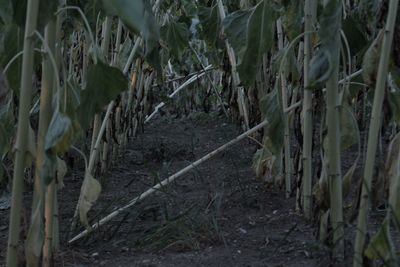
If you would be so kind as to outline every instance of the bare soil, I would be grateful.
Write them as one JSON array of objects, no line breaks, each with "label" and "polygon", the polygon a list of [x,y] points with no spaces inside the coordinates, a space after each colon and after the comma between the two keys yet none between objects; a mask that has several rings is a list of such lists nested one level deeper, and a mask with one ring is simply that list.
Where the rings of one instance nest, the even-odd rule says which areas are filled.
[{"label": "bare soil", "polygon": [[[316,226],[306,222],[302,216],[295,211],[295,196],[286,199],[282,190],[276,187],[267,187],[257,180],[251,167],[253,155],[258,145],[250,139],[246,139],[226,150],[175,181],[150,197],[142,201],[125,213],[118,216],[88,237],[67,247],[67,240],[74,235],[68,232],[70,223],[78,198],[83,177],[83,164],[80,157],[76,155],[73,171],[64,179],[65,187],[59,192],[61,239],[61,247],[55,258],[55,266],[276,266],[329,266],[331,262],[329,248],[315,239]],[[182,119],[158,118],[133,140],[104,177],[97,177],[103,182],[103,192],[88,217],[94,222],[134,198],[154,184],[179,170],[240,134],[242,130],[222,117],[200,113]],[[9,210],[0,210],[0,265],[4,264],[5,260]],[[350,266],[352,243],[346,239],[346,262],[341,266]],[[30,193],[25,193],[26,210],[30,205]],[[350,226],[348,231],[354,232]],[[353,238],[351,233],[348,238]]]}]

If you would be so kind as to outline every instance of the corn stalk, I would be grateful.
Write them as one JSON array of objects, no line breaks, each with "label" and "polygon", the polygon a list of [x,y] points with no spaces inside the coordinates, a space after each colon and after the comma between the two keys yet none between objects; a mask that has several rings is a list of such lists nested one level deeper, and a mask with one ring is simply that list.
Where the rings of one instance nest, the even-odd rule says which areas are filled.
[{"label": "corn stalk", "polygon": [[[284,122],[284,152],[285,174],[285,188],[286,198],[290,198],[291,188],[291,161],[290,136],[289,119],[288,112],[284,112],[283,118]],[[287,83],[285,69],[283,67],[280,74],[281,86],[282,107],[284,111],[288,106],[287,94]],[[284,48],[284,38],[281,19],[278,19],[277,22],[278,48],[281,52]]]},{"label": "corn stalk", "polygon": [[[306,218],[310,220],[312,217],[312,144],[313,140],[312,115],[312,91],[307,89],[310,86],[308,70],[312,52],[311,39],[311,34],[305,34],[304,39],[304,66],[303,70],[304,82],[303,113],[303,177],[302,181],[303,189],[303,211]],[[314,19],[312,10],[315,8],[315,0],[305,0],[305,7],[304,11],[305,17],[305,25],[304,32],[312,32],[312,24]]]},{"label": "corn stalk", "polygon": [[369,206],[372,179],[374,172],[374,164],[376,155],[376,151],[378,143],[379,132],[381,127],[381,115],[383,100],[384,99],[389,62],[392,49],[391,49],[399,0],[391,0],[389,5],[387,21],[386,22],[378,70],[371,116],[368,136],[368,140],[366,157],[363,177],[362,190],[360,198],[360,207],[358,215],[357,231],[353,264],[354,267],[359,267],[363,266],[363,254],[365,242],[365,237],[367,233],[368,212]]},{"label": "corn stalk", "polygon": [[29,116],[30,104],[32,96],[32,82],[34,51],[34,42],[33,37],[37,23],[39,0],[29,0],[27,3],[27,8],[25,28],[24,39],[24,43],[22,63],[21,85],[19,105],[16,146],[12,193],[12,198],[10,216],[10,222],[7,252],[7,267],[12,267],[17,266],[17,257],[18,243],[20,227],[22,196],[25,164],[27,151],[28,139],[27,133],[29,129]]}]

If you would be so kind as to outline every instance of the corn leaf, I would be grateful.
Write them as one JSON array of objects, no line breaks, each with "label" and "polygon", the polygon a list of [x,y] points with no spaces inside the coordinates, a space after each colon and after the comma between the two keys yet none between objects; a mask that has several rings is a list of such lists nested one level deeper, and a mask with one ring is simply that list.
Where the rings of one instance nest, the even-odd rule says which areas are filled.
[{"label": "corn leaf", "polygon": [[327,81],[332,74],[335,67],[339,64],[337,54],[339,53],[340,45],[340,36],[341,22],[340,18],[342,2],[337,0],[328,0],[326,5],[324,8],[320,18],[320,28],[318,32],[321,44],[319,48],[311,60],[309,69],[310,87],[315,87]]},{"label": "corn leaf", "polygon": [[260,108],[263,118],[267,120],[269,123],[267,127],[266,135],[269,137],[269,141],[267,145],[271,152],[275,155],[279,152],[283,145],[283,139],[284,135],[283,130],[284,129],[283,122],[283,112],[277,88],[275,88],[272,92],[261,98],[260,103]]},{"label": "corn leaf", "polygon": [[189,39],[189,32],[187,26],[183,23],[174,22],[170,22],[162,27],[161,30],[161,34],[162,38],[165,42],[170,50],[172,55],[179,59],[185,50],[188,45]]},{"label": "corn leaf", "polygon": [[125,25],[132,33],[139,34],[144,38],[146,50],[145,54],[147,61],[157,69],[157,71],[161,71],[159,55],[159,40],[160,38],[159,27],[156,21],[149,1],[141,0],[137,0],[133,1],[129,0],[102,0],[103,7],[107,14],[111,16],[117,15],[123,22]]},{"label": "corn leaf", "polygon": [[389,220],[386,218],[378,231],[372,238],[368,246],[365,251],[365,255],[370,259],[375,260],[388,260],[391,256],[391,254],[393,250],[393,245],[390,234],[389,227]]},{"label": "corn leaf", "polygon": [[218,14],[218,8],[217,4],[216,4],[211,7],[207,7],[199,6],[198,11],[198,15],[201,27],[200,34],[201,38],[205,40],[209,46],[216,48],[219,39],[220,29],[220,18]]},{"label": "corn leaf", "polygon": [[81,93],[81,102],[78,108],[77,113],[80,124],[83,129],[87,128],[92,119],[96,113],[102,110],[104,106],[114,99],[122,92],[128,88],[128,80],[118,68],[108,66],[98,59],[97,64],[93,64],[88,67],[87,80],[86,88]]},{"label": "corn leaf", "polygon": [[270,1],[265,0],[262,1],[252,8],[242,11],[237,11],[230,14],[225,18],[223,23],[225,32],[229,41],[234,49],[238,58],[238,64],[237,68],[239,72],[241,79],[245,84],[249,85],[254,81],[256,74],[260,68],[263,56],[273,45],[274,36],[275,22],[277,15],[273,5]]},{"label": "corn leaf", "polygon": [[389,144],[385,166],[386,174],[389,180],[390,187],[389,192],[389,203],[391,211],[394,214],[396,223],[399,224],[400,220],[400,160],[400,133],[398,133]]},{"label": "corn leaf", "polygon": [[398,72],[392,72],[388,77],[388,86],[389,84],[388,93],[388,99],[392,115],[392,120],[394,121],[398,124],[400,124],[400,90],[399,86],[396,82],[396,76],[399,80],[400,76]]},{"label": "corn leaf", "polygon": [[88,222],[87,214],[97,199],[101,191],[101,186],[99,182],[91,175],[87,173],[86,172],[84,181],[81,190],[81,198],[79,204],[79,210],[80,220],[84,226],[85,225],[90,230],[90,226]]}]

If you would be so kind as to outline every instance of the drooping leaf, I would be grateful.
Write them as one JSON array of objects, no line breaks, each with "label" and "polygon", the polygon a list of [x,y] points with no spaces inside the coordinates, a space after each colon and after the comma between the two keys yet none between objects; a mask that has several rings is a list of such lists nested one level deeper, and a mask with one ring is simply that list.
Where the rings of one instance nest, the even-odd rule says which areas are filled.
[{"label": "drooping leaf", "polygon": [[[8,24],[4,29],[4,33],[3,38],[0,38],[0,67],[5,68],[12,58],[23,49],[23,30],[14,24]],[[20,82],[21,78],[22,56],[20,56],[10,65],[7,71],[6,76],[10,87],[18,96],[19,94]]]},{"label": "drooping leaf", "polygon": [[71,119],[67,116],[59,111],[56,111],[53,116],[50,123],[45,139],[45,151],[47,152],[51,151],[55,154],[61,154],[67,151],[70,147],[74,138],[74,134]]},{"label": "drooping leaf", "polygon": [[363,59],[362,68],[362,76],[366,84],[373,88],[375,84],[378,69],[383,37],[383,30],[381,30],[364,55]]},{"label": "drooping leaf", "polygon": [[310,87],[313,87],[325,82],[329,79],[333,72],[333,70],[339,65],[338,57],[340,46],[341,13],[342,11],[342,2],[338,0],[328,0],[324,8],[320,17],[320,28],[318,32],[321,45],[311,60],[309,69]]},{"label": "drooping leaf", "polygon": [[360,29],[358,21],[353,17],[355,16],[348,16],[343,22],[343,24],[342,28],[345,35],[349,44],[351,54],[354,56],[355,55],[364,49],[367,44],[367,40],[363,31]]},{"label": "drooping leaf", "polygon": [[282,13],[283,17],[282,21],[285,31],[287,34],[289,38],[289,40],[292,40],[299,35],[302,31],[302,26],[304,14],[304,4],[302,1],[294,0],[290,0],[289,2],[284,9]]},{"label": "drooping leaf", "polygon": [[343,181],[342,185],[343,189],[342,188],[343,196],[344,197],[346,197],[351,191],[352,183],[354,174],[358,164],[359,156],[358,156],[355,161],[343,176]]},{"label": "drooping leaf", "polygon": [[3,22],[5,24],[10,24],[12,21],[12,15],[13,13],[12,4],[10,0],[0,0],[0,18]]},{"label": "drooping leaf", "polygon": [[39,260],[41,255],[44,239],[44,230],[43,223],[44,225],[43,214],[43,204],[42,198],[39,198],[39,201],[36,202],[36,206],[33,208],[33,212],[25,246],[26,258],[27,262],[27,266],[37,266]]},{"label": "drooping leaf", "polygon": [[266,135],[269,137],[270,142],[271,143],[267,144],[271,152],[276,155],[279,152],[283,145],[283,139],[284,135],[283,128],[284,130],[283,119],[283,111],[279,97],[277,87],[272,92],[261,98],[259,106],[264,120],[265,118],[269,123],[267,127]]},{"label": "drooping leaf", "polygon": [[272,154],[268,149],[267,147],[263,147],[265,148],[258,149],[254,155],[253,158],[253,164],[252,166],[256,174],[256,177],[262,181],[268,183],[272,183],[279,173],[279,171],[276,166],[277,166],[276,162],[277,156]]},{"label": "drooping leaf", "polygon": [[[42,32],[44,28],[51,19],[54,18],[56,12],[59,5],[59,0],[40,0],[39,3],[39,10],[40,14],[37,21],[37,29]],[[16,1],[12,1],[13,11],[13,18],[15,22],[19,27],[23,28],[25,27],[26,19],[27,5],[27,1],[18,0]]]},{"label": "drooping leaf", "polygon": [[396,223],[400,223],[400,133],[398,133],[393,139],[390,143],[388,148],[386,161],[385,164],[385,168],[387,179],[389,179],[389,203],[391,212],[394,214]]},{"label": "drooping leaf", "polygon": [[90,226],[88,222],[87,214],[93,205],[96,201],[101,191],[101,186],[99,182],[91,175],[87,173],[86,172],[84,181],[81,190],[81,198],[79,202],[79,210],[80,220],[82,224],[86,226],[86,228],[90,229]]},{"label": "drooping leaf", "polygon": [[128,81],[127,79],[118,68],[112,67],[105,64],[102,61],[98,60],[97,64],[93,64],[88,67],[86,88],[81,92],[81,101],[77,112],[81,127],[84,129],[88,127],[92,119],[96,113],[102,110],[104,106],[114,99],[122,92],[128,88]]},{"label": "drooping leaf", "polygon": [[171,52],[175,57],[179,59],[184,51],[188,45],[189,39],[189,32],[187,26],[183,23],[171,22],[161,28],[161,34],[162,38],[166,43]]},{"label": "drooping leaf", "polygon": [[149,1],[141,0],[132,1],[130,0],[102,0],[103,7],[107,14],[111,16],[117,15],[131,32],[136,34],[140,34],[145,42],[146,55],[147,61],[155,67],[159,72],[161,69],[158,50],[159,48],[159,41],[160,37],[159,28],[154,15]]},{"label": "drooping leaf", "polygon": [[388,99],[391,111],[392,117],[393,120],[398,124],[400,124],[400,89],[398,84],[396,84],[395,73],[391,73],[388,78],[388,86],[389,84],[388,92]]},{"label": "drooping leaf", "polygon": [[9,150],[10,152],[12,142],[11,141],[13,134],[14,136],[15,130],[15,122],[13,114],[13,110],[10,108],[8,104],[6,105],[0,106],[0,160],[2,159],[3,155],[5,155]]},{"label": "drooping leaf", "polygon": [[370,259],[375,260],[388,260],[391,256],[394,247],[393,246],[393,242],[392,242],[389,230],[389,220],[386,218],[378,231],[372,238],[365,251],[365,255]]},{"label": "drooping leaf", "polygon": [[67,171],[67,169],[66,162],[58,157],[57,156],[56,171],[57,187],[58,189],[62,189],[64,186],[63,180],[65,175],[66,175]]},{"label": "drooping leaf", "polygon": [[220,18],[218,12],[218,8],[217,4],[216,4],[211,7],[209,7],[199,6],[198,11],[198,15],[201,27],[200,36],[201,34],[202,39],[206,41],[207,42],[209,46],[216,48],[220,33]]},{"label": "drooping leaf", "polygon": [[228,15],[223,21],[224,32],[228,39],[230,44],[238,56],[238,55],[243,53],[242,50],[244,50],[246,45],[246,40],[245,36],[247,35],[247,23],[252,13],[252,8],[247,10],[239,10]]},{"label": "drooping leaf", "polygon": [[350,147],[355,144],[359,143],[359,133],[358,124],[356,119],[350,107],[349,107],[345,104],[339,109],[340,123],[339,121],[341,136],[340,138],[341,142],[341,150],[344,150]]},{"label": "drooping leaf", "polygon": [[28,135],[26,156],[25,159],[26,162],[25,163],[27,167],[31,166],[32,162],[36,157],[37,150],[35,149],[37,148],[36,141],[35,133],[31,126],[29,125],[28,131],[27,135]]},{"label": "drooping leaf", "polygon": [[[260,68],[263,56],[272,46],[274,38],[275,21],[277,16],[277,13],[274,8],[273,4],[266,0],[263,0],[252,8],[247,10],[234,12],[230,14],[225,18],[223,23],[225,32],[236,53],[238,60],[238,64],[237,68],[239,72],[241,80],[248,85],[254,81],[256,74]],[[242,36],[238,39],[238,33]],[[242,41],[238,41],[241,39],[245,39]]]}]

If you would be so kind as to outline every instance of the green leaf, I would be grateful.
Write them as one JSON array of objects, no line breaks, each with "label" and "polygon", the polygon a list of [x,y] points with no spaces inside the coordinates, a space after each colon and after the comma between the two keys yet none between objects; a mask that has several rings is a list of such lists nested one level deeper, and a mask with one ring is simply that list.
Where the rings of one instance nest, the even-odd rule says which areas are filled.
[{"label": "green leaf", "polygon": [[90,226],[88,222],[87,214],[97,199],[100,194],[101,190],[101,186],[99,182],[91,175],[87,173],[86,172],[84,181],[81,190],[81,198],[79,202],[79,210],[80,220],[82,224],[86,226],[86,228],[90,229]]},{"label": "green leaf", "polygon": [[77,111],[79,121],[82,128],[86,130],[95,114],[103,109],[103,107],[113,100],[122,92],[128,88],[128,80],[118,68],[112,67],[105,64],[98,59],[97,64],[93,64],[88,67],[86,88],[81,92],[81,102]]},{"label": "green leaf", "polygon": [[2,159],[4,155],[10,151],[12,142],[11,140],[15,132],[15,120],[13,115],[13,111],[8,104],[6,105],[0,105],[0,160]]},{"label": "green leaf", "polygon": [[342,28],[345,35],[349,44],[351,54],[354,56],[358,53],[364,49],[367,44],[367,40],[364,33],[360,28],[359,21],[354,18],[354,16],[348,16],[343,22],[343,24]]},{"label": "green leaf", "polygon": [[133,1],[129,0],[102,0],[103,6],[107,14],[112,16],[117,15],[122,20],[125,25],[132,33],[139,34],[143,37],[146,45],[146,50],[145,54],[148,62],[160,71],[161,69],[159,57],[159,27],[157,23],[151,7],[149,1],[143,0],[137,0]]},{"label": "green leaf", "polygon": [[353,145],[359,143],[359,139],[360,139],[359,135],[358,124],[356,119],[350,107],[346,105],[343,105],[339,110],[340,126],[341,138],[341,150],[344,150],[351,147]]},{"label": "green leaf", "polygon": [[363,59],[362,68],[362,76],[366,84],[373,88],[375,84],[378,69],[381,52],[382,43],[384,32],[385,31],[381,30],[364,55]]},{"label": "green leaf", "polygon": [[385,170],[386,176],[389,180],[389,203],[391,211],[395,217],[395,221],[398,225],[400,222],[400,173],[400,133],[398,133],[392,140],[389,145],[387,152],[387,156],[385,164]]},{"label": "green leaf", "polygon": [[200,34],[202,38],[206,41],[208,45],[214,48],[217,47],[217,43],[219,38],[220,32],[220,18],[218,12],[218,8],[217,3],[210,8],[208,7],[199,6],[198,11],[198,15],[200,22],[201,27]]},{"label": "green leaf", "polygon": [[276,13],[273,6],[269,1],[265,0],[248,10],[234,12],[228,15],[224,20],[224,29],[229,41],[232,45],[238,58],[238,64],[237,68],[239,72],[241,80],[248,85],[249,85],[253,82],[262,62],[263,55],[272,47],[274,38],[275,21],[277,17],[277,11]]},{"label": "green leaf", "polygon": [[389,221],[386,217],[381,227],[378,231],[372,238],[368,246],[365,251],[365,254],[369,259],[374,260],[388,260],[391,256],[393,249],[394,249],[389,230]]},{"label": "green leaf", "polygon": [[163,39],[166,43],[171,52],[175,57],[179,59],[184,51],[188,45],[189,39],[189,32],[186,25],[184,23],[170,22],[170,23],[166,25],[161,28],[161,35]]},{"label": "green leaf", "polygon": [[[38,31],[43,31],[44,28],[52,18],[54,18],[56,12],[59,5],[59,0],[39,0],[39,9],[40,15],[38,16],[37,27]],[[27,1],[19,0],[12,1],[13,11],[13,18],[15,22],[19,27],[24,28],[25,26],[27,6]]]},{"label": "green leaf", "polygon": [[[8,24],[4,29],[4,33],[3,38],[0,39],[0,65],[3,69],[8,64],[13,57],[23,49],[23,37],[24,33],[23,30],[14,24]],[[22,56],[20,56],[10,65],[6,74],[7,79],[10,87],[18,96],[19,94],[20,82],[21,78]]]},{"label": "green leaf", "polygon": [[398,85],[397,83],[396,85],[395,73],[391,73],[388,78],[388,83],[389,87],[388,88],[388,99],[392,115],[392,118],[399,126],[400,122],[400,89]]},{"label": "green leaf", "polygon": [[264,120],[266,119],[269,123],[267,127],[266,135],[269,137],[270,142],[268,147],[273,154],[277,155],[281,149],[283,145],[283,139],[284,135],[283,128],[284,130],[283,119],[283,111],[280,100],[277,88],[275,88],[272,92],[261,98],[259,106]]},{"label": "green leaf", "polygon": [[319,48],[311,60],[309,69],[310,87],[314,87],[327,81],[331,76],[334,69],[339,65],[338,56],[340,49],[340,36],[341,22],[342,2],[338,0],[328,0],[320,17],[320,28],[318,32],[321,44]]},{"label": "green leaf", "polygon": [[61,154],[67,151],[70,147],[72,143],[74,136],[71,119],[67,116],[59,111],[56,111],[53,116],[50,123],[45,139],[45,152],[51,152],[55,154]]},{"label": "green leaf", "polygon": [[302,30],[304,13],[304,4],[302,1],[294,0],[290,0],[290,2],[285,8],[282,13],[283,17],[282,16],[282,21],[285,31],[287,34],[289,38],[289,40],[292,40],[300,34],[301,34]]},{"label": "green leaf", "polygon": [[0,18],[3,22],[5,24],[10,24],[12,20],[12,16],[13,12],[12,5],[10,0],[0,0]]}]

